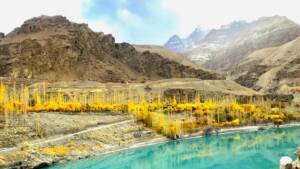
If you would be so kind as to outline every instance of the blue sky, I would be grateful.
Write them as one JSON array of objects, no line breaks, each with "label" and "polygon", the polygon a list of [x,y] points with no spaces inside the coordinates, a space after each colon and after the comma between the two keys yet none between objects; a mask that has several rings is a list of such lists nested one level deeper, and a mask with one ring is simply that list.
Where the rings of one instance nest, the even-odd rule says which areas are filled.
[{"label": "blue sky", "polygon": [[165,8],[164,8],[161,0],[91,0],[84,6],[84,15],[87,20],[94,21],[100,20],[104,22],[112,28],[118,34],[118,38],[124,41],[128,41],[132,43],[145,44],[160,44],[167,40],[170,35],[177,32],[178,24],[176,17],[172,12]]},{"label": "blue sky", "polygon": [[299,0],[1,0],[0,21],[0,32],[8,33],[20,25],[26,20],[30,18],[42,15],[62,15],[74,22],[82,23],[86,23],[95,31],[113,34],[118,42],[127,42],[137,44],[154,44],[161,45],[169,39],[174,33],[184,37],[191,33],[198,25],[205,29],[217,28],[222,25],[227,24],[235,20],[242,20],[251,21],[264,16],[280,15],[286,16],[300,24],[299,9]]}]

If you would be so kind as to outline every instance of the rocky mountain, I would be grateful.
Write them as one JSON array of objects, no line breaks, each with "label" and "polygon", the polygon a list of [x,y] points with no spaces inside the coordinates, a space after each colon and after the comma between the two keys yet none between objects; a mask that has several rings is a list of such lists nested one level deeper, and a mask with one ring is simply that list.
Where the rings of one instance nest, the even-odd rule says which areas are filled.
[{"label": "rocky mountain", "polygon": [[177,35],[173,35],[164,45],[163,47],[175,52],[179,53],[183,53],[190,49],[191,49],[197,46],[197,44],[201,42],[201,41],[205,36],[208,32],[204,30],[200,27],[198,26],[192,33],[185,38],[181,38]]},{"label": "rocky mountain", "polygon": [[188,49],[184,52],[190,59],[199,64],[202,64],[209,60],[214,56],[220,51],[225,49],[232,43],[234,39],[238,37],[239,33],[243,31],[247,26],[247,23],[242,21],[238,21],[240,22],[232,22],[231,24],[223,26],[222,25],[220,29],[213,29],[202,39],[194,44],[194,48],[190,48]]},{"label": "rocky mountain", "polygon": [[300,29],[299,25],[285,17],[281,16],[273,16],[271,17],[264,17],[252,22],[239,21],[233,22],[231,24],[222,26],[218,29],[214,29],[194,43],[193,48],[187,48],[183,51],[181,51],[193,61],[209,69],[226,73],[230,72],[245,58],[251,53],[259,49],[277,46],[293,40],[299,36],[300,36]]},{"label": "rocky mountain", "polygon": [[177,35],[173,35],[165,44],[164,46],[165,48],[175,52],[181,53],[181,52],[185,51],[186,46],[185,45],[184,41]]},{"label": "rocky mountain", "polygon": [[202,42],[201,41],[205,38],[209,31],[204,30],[204,29],[199,26],[193,31],[193,32],[184,39],[185,45],[186,43],[186,49],[184,50],[189,50],[194,48],[198,46],[196,45]]},{"label": "rocky mountain", "polygon": [[237,67],[232,73],[233,76],[236,81],[244,86],[249,87],[262,92],[269,93],[288,93],[290,87],[296,86],[300,86],[300,37],[292,41],[284,44],[280,46],[276,47],[267,48],[255,51],[246,57]]},{"label": "rocky mountain", "polygon": [[127,43],[115,43],[114,37],[110,35],[106,35],[102,33],[94,32],[85,24],[79,24],[70,22],[67,18],[60,16],[48,17],[50,16],[42,16],[25,21],[23,25],[2,38],[0,42],[0,76],[19,78],[37,79],[50,81],[71,80],[91,80],[103,82],[140,82],[150,80],[155,80],[169,78],[181,78],[186,77],[202,79],[223,79],[219,75],[200,69],[189,67],[163,57],[156,53],[152,53],[148,51],[139,52],[131,45]]},{"label": "rocky mountain", "polygon": [[240,62],[250,54],[256,50],[265,48],[278,46],[288,42],[300,36],[300,29],[299,25],[285,17],[277,16],[269,17],[261,18],[258,20],[248,24],[243,30],[238,33],[228,45],[227,47],[216,52],[214,56],[203,65],[208,68],[219,71],[225,72],[229,72],[233,70]]}]

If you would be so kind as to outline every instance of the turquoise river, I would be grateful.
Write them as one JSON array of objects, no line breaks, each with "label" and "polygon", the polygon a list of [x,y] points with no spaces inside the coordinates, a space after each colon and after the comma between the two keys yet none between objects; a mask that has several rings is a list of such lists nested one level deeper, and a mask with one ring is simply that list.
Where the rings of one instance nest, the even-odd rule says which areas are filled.
[{"label": "turquoise river", "polygon": [[51,167],[48,169],[275,169],[279,168],[279,161],[282,156],[288,156],[295,158],[294,153],[300,144],[300,127],[292,127],[288,128],[272,129],[267,130],[232,134],[228,134],[203,138],[197,138],[180,141],[174,141],[162,144],[152,146],[133,149],[118,152],[103,156],[60,164]]}]

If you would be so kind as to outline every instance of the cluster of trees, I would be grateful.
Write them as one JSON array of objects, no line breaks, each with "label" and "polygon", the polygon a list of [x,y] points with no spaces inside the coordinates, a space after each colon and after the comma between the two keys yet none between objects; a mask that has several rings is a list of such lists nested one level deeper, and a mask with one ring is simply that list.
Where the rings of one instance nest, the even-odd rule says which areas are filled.
[{"label": "cluster of trees", "polygon": [[18,117],[29,112],[117,112],[132,113],[138,122],[143,122],[146,126],[154,128],[158,132],[170,137],[175,138],[179,137],[184,134],[209,127],[214,127],[214,128],[231,126],[250,125],[259,123],[272,122],[278,126],[285,121],[300,118],[299,114],[293,114],[287,113],[279,106],[273,108],[268,101],[262,100],[253,101],[247,104],[239,104],[234,98],[228,99],[222,99],[214,100],[213,98],[203,101],[197,96],[194,101],[178,103],[175,98],[168,99],[164,99],[157,95],[146,96],[143,92],[137,97],[138,93],[134,93],[135,97],[130,97],[132,90],[125,93],[116,91],[108,93],[91,91],[87,92],[64,92],[60,91],[51,93],[46,91],[46,85],[44,84],[30,88],[26,87],[8,87],[2,84],[0,86],[0,114],[2,114],[6,123],[13,121]]}]

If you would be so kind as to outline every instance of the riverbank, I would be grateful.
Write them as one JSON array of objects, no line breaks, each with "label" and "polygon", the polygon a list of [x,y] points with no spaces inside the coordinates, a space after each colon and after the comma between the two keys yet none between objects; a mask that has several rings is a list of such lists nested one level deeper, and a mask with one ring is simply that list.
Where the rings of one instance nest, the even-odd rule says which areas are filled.
[{"label": "riverbank", "polygon": [[[59,163],[97,156],[100,156],[125,150],[150,146],[161,144],[171,141],[173,141],[169,139],[146,130],[140,131],[142,130],[136,128],[136,124],[130,121],[125,121],[117,123],[101,126],[91,128],[75,133],[55,138],[26,143],[20,146],[8,149],[4,149],[0,151],[0,160],[10,158],[10,162],[2,165],[2,168],[16,168],[20,167],[35,168],[39,168],[53,165]],[[270,124],[255,126],[248,126],[220,129],[218,133],[219,135],[232,133],[257,131],[257,130],[273,128],[274,126]],[[96,145],[96,141],[103,138],[105,131],[106,133],[106,139],[110,137],[109,132],[113,133],[115,140],[111,138],[110,143],[103,143],[100,145]],[[190,139],[204,136],[204,131],[199,132],[184,136],[178,140]],[[281,128],[297,126],[300,126],[300,123],[291,123],[280,126]],[[123,137],[123,140],[118,140],[118,137]],[[102,135],[96,135],[102,132]],[[115,132],[119,130],[119,134]],[[212,134],[216,134],[214,131]]]},{"label": "riverbank", "polygon": [[[218,132],[214,131],[210,134],[212,135],[216,135],[231,134],[242,132],[249,132],[261,130],[265,130],[273,128],[277,128],[274,126],[275,125],[270,123],[270,124],[259,125],[255,126],[245,126],[239,127],[221,128]],[[138,143],[134,145],[129,147],[130,148],[138,148],[156,145],[158,144],[162,144],[171,141],[175,141],[164,137],[161,138],[158,138],[147,141],[143,143]],[[185,135],[181,137],[182,138],[175,140],[177,141],[191,139],[205,137],[204,132],[205,131],[201,131]],[[294,123],[289,123],[281,125],[280,128],[296,127],[299,126],[300,128],[300,122],[292,122]]]}]

